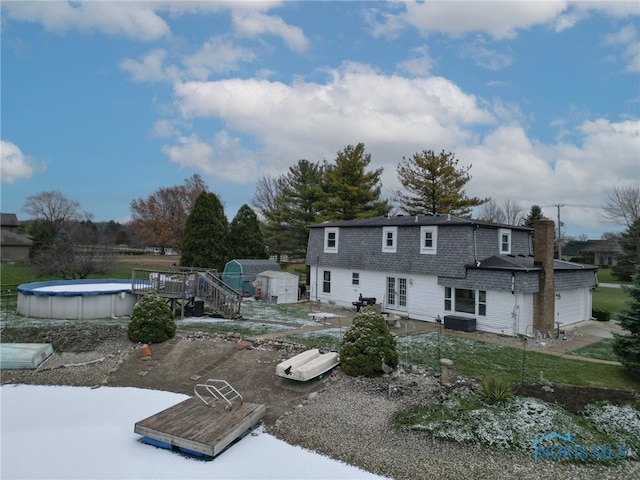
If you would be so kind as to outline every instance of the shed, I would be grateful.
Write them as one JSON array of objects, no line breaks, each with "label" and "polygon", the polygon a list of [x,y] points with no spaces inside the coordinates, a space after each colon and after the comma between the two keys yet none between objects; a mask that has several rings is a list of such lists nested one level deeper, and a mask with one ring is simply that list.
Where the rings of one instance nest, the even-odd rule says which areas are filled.
[{"label": "shed", "polygon": [[288,272],[278,271],[272,271],[268,270],[257,274],[256,286],[261,288],[263,298],[277,304],[292,303],[298,302],[299,298],[299,279],[297,275]]},{"label": "shed", "polygon": [[235,259],[228,262],[225,266],[222,276],[222,281],[244,296],[255,296],[255,287],[254,283],[258,274],[268,270],[275,271],[279,271],[280,267],[278,263],[272,260],[244,259]]}]

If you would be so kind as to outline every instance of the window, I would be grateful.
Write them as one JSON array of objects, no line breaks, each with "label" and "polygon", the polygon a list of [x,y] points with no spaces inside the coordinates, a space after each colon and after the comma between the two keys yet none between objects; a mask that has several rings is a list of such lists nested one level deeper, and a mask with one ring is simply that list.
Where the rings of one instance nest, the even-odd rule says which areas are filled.
[{"label": "window", "polygon": [[383,227],[382,244],[382,251],[390,253],[396,253],[397,227]]},{"label": "window", "polygon": [[454,300],[455,298],[455,311],[465,313],[475,314],[475,291],[466,289],[455,289]]},{"label": "window", "polygon": [[353,272],[352,275],[352,285],[359,285],[359,273],[357,272]]},{"label": "window", "polygon": [[511,231],[508,229],[500,229],[499,232],[500,243],[499,247],[500,251],[500,254],[511,254]]},{"label": "window", "polygon": [[420,254],[435,254],[437,251],[437,227],[433,226],[424,226],[420,228]]},{"label": "window", "polygon": [[447,287],[445,287],[444,298],[444,311],[453,311],[483,316],[486,316],[486,291],[482,290],[458,289]]},{"label": "window", "polygon": [[478,315],[482,316],[486,316],[486,291],[482,290],[481,290],[477,293],[479,293],[478,300]]},{"label": "window", "polygon": [[338,253],[339,229],[337,228],[330,228],[325,228],[324,249],[324,253]]},{"label": "window", "polygon": [[331,291],[331,272],[325,270],[323,273],[323,293],[330,293]]}]

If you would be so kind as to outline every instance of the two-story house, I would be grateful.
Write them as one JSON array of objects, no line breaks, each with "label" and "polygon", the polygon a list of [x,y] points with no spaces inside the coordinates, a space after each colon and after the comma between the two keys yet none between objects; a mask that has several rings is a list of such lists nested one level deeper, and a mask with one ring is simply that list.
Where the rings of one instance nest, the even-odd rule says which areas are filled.
[{"label": "two-story house", "polygon": [[384,312],[430,322],[440,321],[446,317],[473,319],[477,330],[513,335],[554,334],[557,328],[591,318],[591,291],[597,284],[596,267],[553,259],[554,221],[540,220],[535,229],[480,221],[445,215],[400,216],[378,217],[311,225],[306,260],[309,269],[310,299],[342,307],[351,307],[360,295],[374,298]]}]

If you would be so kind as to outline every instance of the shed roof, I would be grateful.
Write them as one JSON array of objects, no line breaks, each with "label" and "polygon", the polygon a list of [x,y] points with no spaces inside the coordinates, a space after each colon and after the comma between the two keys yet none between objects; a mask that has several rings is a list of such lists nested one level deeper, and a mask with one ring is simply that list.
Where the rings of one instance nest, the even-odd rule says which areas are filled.
[{"label": "shed roof", "polygon": [[235,264],[239,266],[244,280],[254,280],[259,273],[269,270],[277,271],[281,268],[278,263],[274,261],[266,259],[234,259],[226,263],[223,274],[228,272],[228,268],[231,264]]},{"label": "shed roof", "polygon": [[298,276],[292,273],[283,271],[278,271],[268,270],[259,273],[258,276],[268,277],[271,278],[275,278],[289,276],[296,277]]},{"label": "shed roof", "polygon": [[[491,256],[479,262],[475,265],[469,265],[468,268],[479,268],[505,270],[514,270],[537,271],[542,270],[542,267],[534,262],[534,257],[530,255],[501,255],[499,256]],[[555,259],[554,262],[554,270],[596,270],[597,266],[579,263],[564,261]]]},{"label": "shed roof", "polygon": [[33,245],[33,242],[28,235],[23,235],[14,233],[8,230],[1,229],[0,232],[0,245],[5,246],[29,246]]}]

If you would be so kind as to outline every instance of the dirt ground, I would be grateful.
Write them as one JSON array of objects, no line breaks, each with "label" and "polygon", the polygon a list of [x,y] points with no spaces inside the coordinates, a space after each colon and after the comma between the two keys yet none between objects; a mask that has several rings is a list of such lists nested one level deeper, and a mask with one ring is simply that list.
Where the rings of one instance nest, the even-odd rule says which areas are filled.
[{"label": "dirt ground", "polygon": [[161,344],[150,345],[151,357],[146,360],[142,358],[140,346],[126,340],[126,327],[112,326],[79,327],[69,326],[52,328],[34,327],[2,329],[2,341],[10,343],[53,343],[55,355],[67,355],[96,352],[94,356],[82,357],[91,360],[112,356],[119,359],[116,365],[98,362],[80,367],[72,355],[72,365],[48,370],[46,361],[42,370],[2,370],[1,375],[2,384],[15,383],[132,387],[153,389],[193,395],[195,385],[210,379],[221,379],[227,381],[236,388],[247,402],[263,404],[267,406],[264,422],[269,425],[274,423],[276,419],[302,402],[311,392],[323,389],[329,376],[303,384],[275,376],[275,370],[277,363],[302,351],[290,345],[268,340],[261,345],[249,344],[232,337],[213,336],[180,332],[172,339]]}]

